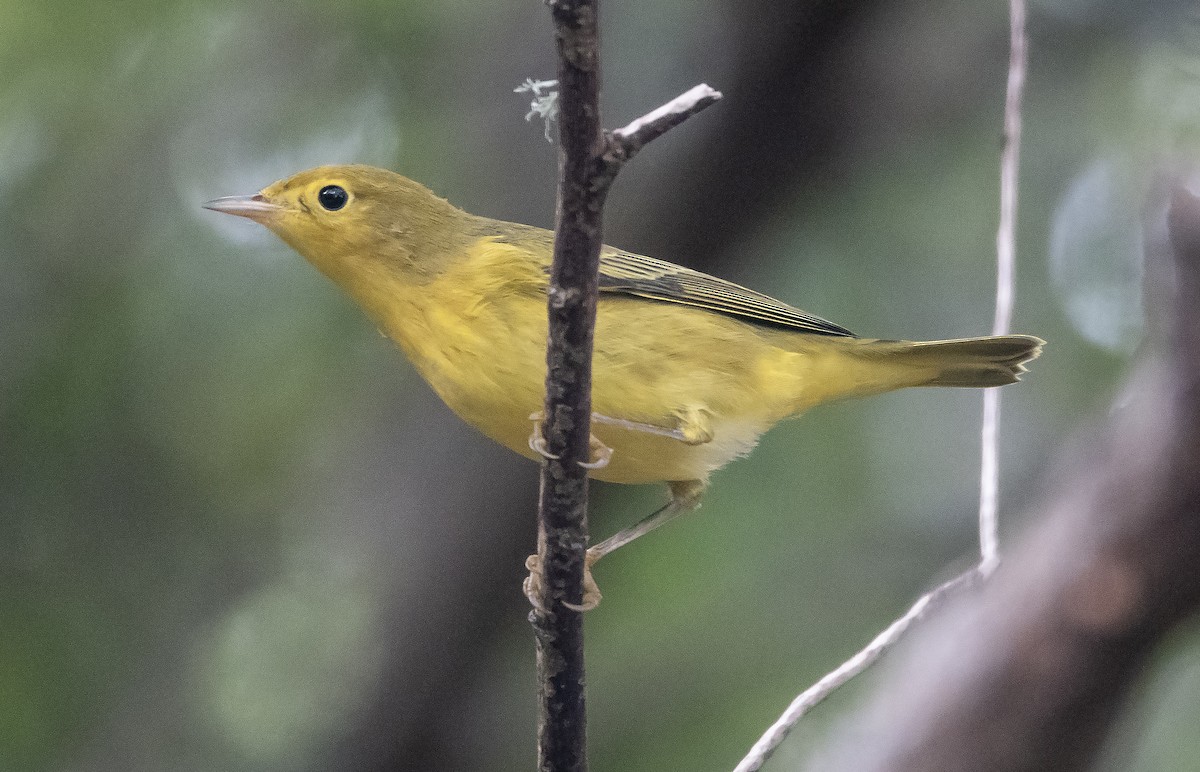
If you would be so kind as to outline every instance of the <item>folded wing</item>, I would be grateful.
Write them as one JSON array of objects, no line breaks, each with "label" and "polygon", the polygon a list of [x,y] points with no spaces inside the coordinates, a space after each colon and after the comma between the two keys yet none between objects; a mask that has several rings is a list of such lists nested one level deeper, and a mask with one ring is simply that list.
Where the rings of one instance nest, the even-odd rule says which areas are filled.
[{"label": "folded wing", "polygon": [[854,337],[851,332],[838,325],[800,310],[778,300],[730,282],[654,258],[613,250],[606,250],[601,256],[599,285],[602,292],[621,293],[653,300],[682,304],[723,314],[752,323],[813,334],[846,337]]}]

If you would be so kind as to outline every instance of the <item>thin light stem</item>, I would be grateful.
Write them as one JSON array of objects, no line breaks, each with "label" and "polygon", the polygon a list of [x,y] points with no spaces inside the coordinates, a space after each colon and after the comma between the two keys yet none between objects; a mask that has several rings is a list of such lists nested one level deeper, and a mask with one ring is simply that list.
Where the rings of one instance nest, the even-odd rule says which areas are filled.
[{"label": "thin light stem", "polygon": [[612,138],[624,151],[626,160],[631,157],[643,146],[722,98],[722,94],[706,84],[699,84],[670,101],[623,127],[612,132]]},{"label": "thin light stem", "polygon": [[775,723],[763,734],[733,772],[757,772],[788,735],[799,720],[812,709],[840,687],[867,669],[908,632],[911,627],[941,601],[957,590],[981,578],[980,569],[973,568],[921,596],[906,613],[894,621],[861,650],[796,697]]},{"label": "thin light stem", "polygon": [[1000,395],[997,388],[984,391],[981,433],[980,496],[979,503],[979,530],[980,568],[985,575],[990,575],[999,564],[998,511],[998,495],[999,475],[998,442],[1000,407]]},{"label": "thin light stem", "polygon": [[[1112,768],[1119,742],[1129,737],[1120,727],[1146,671],[1200,609],[1200,523],[1196,515],[1200,492],[1200,255],[1200,202],[1181,180],[1175,180],[1165,223],[1160,209],[1147,207],[1147,220],[1159,223],[1147,245],[1147,311],[1155,320],[1143,359],[1133,368],[1126,393],[1101,426],[1090,426],[1072,452],[1052,463],[1054,495],[1037,503],[1029,513],[1033,527],[1005,557],[1005,567],[966,603],[945,609],[944,619],[932,620],[861,705],[834,725],[815,765],[824,772],[968,770],[1015,772]],[[1170,275],[1170,287],[1158,284],[1154,277]]]},{"label": "thin light stem", "polygon": [[[924,595],[864,648],[796,697],[775,723],[768,729],[736,768],[734,772],[753,772],[760,768],[805,714],[844,684],[868,668],[901,639],[911,626],[929,611],[930,607],[956,589],[977,579],[986,579],[999,563],[998,528],[998,433],[1000,409],[998,389],[989,389],[984,392],[979,520],[980,561],[976,567]],[[1016,220],[1023,92],[1027,67],[1026,20],[1024,0],[1009,0],[1010,18],[1010,51],[1004,119],[1004,146],[1001,159],[1000,184],[1000,220],[997,232],[997,287],[992,334],[1001,335],[1009,332],[1014,301]]]},{"label": "thin light stem", "polygon": [[[1015,245],[1023,96],[1027,67],[1026,18],[1024,0],[1009,0],[1010,20],[1010,52],[1004,118],[1004,144],[1000,166],[1000,216],[996,239],[997,261],[997,278],[995,307],[992,332],[995,336],[1009,333],[1015,294]],[[985,576],[990,574],[999,563],[998,516],[999,502],[999,440],[1000,394],[996,388],[984,391],[981,436],[981,470],[979,516],[980,568]]]}]

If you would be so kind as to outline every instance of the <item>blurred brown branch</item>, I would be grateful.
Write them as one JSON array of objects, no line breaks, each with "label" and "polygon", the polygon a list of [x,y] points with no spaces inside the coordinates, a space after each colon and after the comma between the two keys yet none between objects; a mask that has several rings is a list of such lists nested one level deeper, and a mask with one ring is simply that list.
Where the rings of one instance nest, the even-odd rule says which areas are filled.
[{"label": "blurred brown branch", "polygon": [[[728,278],[728,270],[746,266],[745,239],[799,190],[810,190],[816,185],[845,181],[855,146],[886,124],[873,115],[864,115],[855,98],[863,88],[853,80],[862,67],[856,42],[889,5],[877,0],[849,3],[832,0],[800,0],[783,4],[766,0],[725,0],[723,38],[731,49],[734,70],[724,84],[727,104],[723,114],[689,129],[698,139],[688,145],[672,174],[677,181],[668,197],[623,190],[622,197],[636,215],[627,218],[624,228],[637,234],[636,247],[644,254],[663,257]],[[944,106],[947,121],[966,112],[960,105]],[[798,263],[812,256],[796,255],[792,259]]]},{"label": "blurred brown branch", "polygon": [[1128,692],[1155,645],[1200,603],[1200,442],[1200,200],[1180,186],[1172,195],[1168,220],[1169,242],[1151,250],[1152,303],[1167,313],[1152,344],[1162,350],[1141,363],[1129,388],[1130,399],[1057,476],[1059,493],[1044,509],[1043,524],[1008,558],[979,596],[964,598],[912,642],[863,715],[852,717],[833,749],[812,764],[821,770],[1066,770],[1087,768],[1095,757]]}]

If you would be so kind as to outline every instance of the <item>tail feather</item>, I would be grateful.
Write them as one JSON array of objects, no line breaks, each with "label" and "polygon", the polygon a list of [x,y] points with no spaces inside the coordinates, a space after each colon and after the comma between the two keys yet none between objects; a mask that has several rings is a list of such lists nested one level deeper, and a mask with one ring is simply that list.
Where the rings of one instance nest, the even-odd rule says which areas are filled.
[{"label": "tail feather", "polygon": [[933,386],[978,388],[999,386],[1016,382],[1026,370],[1025,364],[1039,355],[1044,341],[1032,336],[1016,335],[922,342],[796,335],[787,338],[795,345],[793,364],[796,380],[790,410],[792,414],[803,412],[816,405],[835,400],[873,395],[911,387]]},{"label": "tail feather", "polygon": [[1040,354],[1044,341],[1036,337],[1023,335],[1010,335],[953,340],[911,343],[880,341],[871,348],[879,347],[873,354],[884,354],[891,362],[911,370],[917,379],[913,386],[990,387],[1015,383],[1026,370],[1025,364]]}]

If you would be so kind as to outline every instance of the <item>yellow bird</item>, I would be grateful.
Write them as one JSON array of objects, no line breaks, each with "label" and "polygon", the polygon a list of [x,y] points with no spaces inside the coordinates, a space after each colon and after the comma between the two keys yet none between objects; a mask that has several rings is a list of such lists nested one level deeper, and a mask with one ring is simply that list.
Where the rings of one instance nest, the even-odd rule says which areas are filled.
[{"label": "yellow bird", "polygon": [[[612,449],[606,463],[597,463],[589,476],[616,483],[667,483],[672,499],[661,510],[589,550],[588,564],[698,503],[711,473],[750,451],[769,427],[821,403],[918,386],[991,387],[1015,382],[1044,344],[1037,337],[1018,335],[926,342],[863,339],[837,325],[747,288],[671,263],[605,246],[601,258],[593,372],[593,431],[597,448]],[[540,459],[530,431],[544,400],[548,273],[554,234],[544,229],[471,215],[401,175],[365,165],[317,167],[272,184],[254,195],[219,198],[204,205],[209,209],[250,218],[268,227],[350,295],[388,336],[398,343],[423,378],[457,415],[495,441],[529,458]],[[589,578],[587,606],[600,598]]]}]

